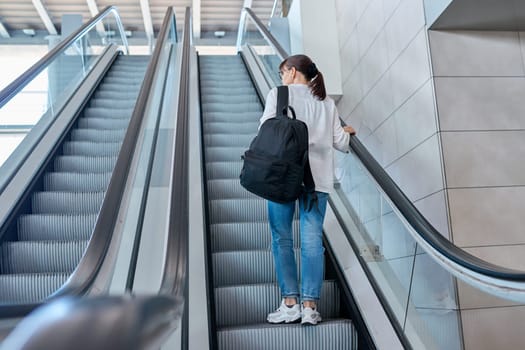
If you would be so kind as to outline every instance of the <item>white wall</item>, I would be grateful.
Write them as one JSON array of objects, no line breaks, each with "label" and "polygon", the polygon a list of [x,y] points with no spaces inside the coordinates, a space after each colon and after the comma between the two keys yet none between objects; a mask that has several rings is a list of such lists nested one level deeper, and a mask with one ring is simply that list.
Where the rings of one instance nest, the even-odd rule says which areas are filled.
[{"label": "white wall", "polygon": [[420,210],[443,235],[449,236],[445,187],[442,171],[442,159],[435,104],[423,0],[337,0],[336,4],[343,86],[343,96],[338,104],[339,112],[345,120],[356,128],[360,139]]}]

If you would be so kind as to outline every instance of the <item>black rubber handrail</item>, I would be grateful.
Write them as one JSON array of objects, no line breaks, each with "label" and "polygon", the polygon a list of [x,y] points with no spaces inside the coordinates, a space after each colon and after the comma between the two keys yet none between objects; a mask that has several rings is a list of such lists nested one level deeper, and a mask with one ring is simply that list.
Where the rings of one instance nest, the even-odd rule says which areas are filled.
[{"label": "black rubber handrail", "polygon": [[183,296],[186,292],[187,282],[188,253],[189,215],[188,164],[188,136],[189,92],[190,34],[190,9],[188,6],[185,11],[184,27],[182,43],[181,71],[177,118],[176,132],[174,149],[175,151],[172,172],[172,183],[170,197],[170,215],[168,227],[168,243],[165,266],[161,284],[160,293],[178,296]]},{"label": "black rubber handrail", "polygon": [[128,44],[120,18],[116,6],[107,6],[104,10],[62,41],[42,58],[1,91],[0,92],[0,109],[7,103],[20,91],[26,86],[40,73],[45,69],[62,53],[81,37],[94,27],[104,18],[111,13],[116,17],[117,26],[118,26],[121,33],[121,38],[127,51],[128,49]]},{"label": "black rubber handrail", "polygon": [[282,61],[288,56],[288,54],[273,36],[268,30],[262,22],[255,14],[250,8],[243,8],[243,9],[251,19],[254,23],[263,36],[268,42],[275,50]]},{"label": "black rubber handrail", "polygon": [[189,157],[188,153],[189,137],[188,133],[190,74],[190,36],[191,32],[190,7],[186,7],[185,11],[182,44],[181,67],[176,130],[175,139],[173,167],[171,173],[170,199],[167,248],[163,274],[159,294],[166,294],[185,300],[184,309],[181,325],[181,349],[189,349],[189,320],[188,283],[189,227],[189,188],[188,171]]},{"label": "black rubber handrail", "polygon": [[40,308],[21,321],[2,343],[1,350],[20,350],[43,349],[65,350],[72,349],[124,349],[128,350],[151,349],[158,349],[165,338],[179,325],[184,306],[183,299],[167,296],[102,296],[93,298],[79,298],[67,297],[56,300]]}]

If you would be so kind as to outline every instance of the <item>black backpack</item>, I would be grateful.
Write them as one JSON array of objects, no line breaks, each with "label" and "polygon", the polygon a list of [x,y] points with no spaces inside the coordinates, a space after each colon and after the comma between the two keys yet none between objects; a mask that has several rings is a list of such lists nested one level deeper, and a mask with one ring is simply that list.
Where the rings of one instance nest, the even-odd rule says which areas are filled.
[{"label": "black backpack", "polygon": [[[276,116],[265,121],[261,126],[257,135],[251,143],[249,148],[241,158],[245,161],[240,176],[240,183],[247,190],[265,199],[280,203],[295,201],[303,191],[314,194],[315,187],[308,159],[308,132],[307,125],[296,118],[295,112],[292,107],[288,105],[288,86],[278,86]],[[288,108],[292,113],[292,118],[288,118]]]}]

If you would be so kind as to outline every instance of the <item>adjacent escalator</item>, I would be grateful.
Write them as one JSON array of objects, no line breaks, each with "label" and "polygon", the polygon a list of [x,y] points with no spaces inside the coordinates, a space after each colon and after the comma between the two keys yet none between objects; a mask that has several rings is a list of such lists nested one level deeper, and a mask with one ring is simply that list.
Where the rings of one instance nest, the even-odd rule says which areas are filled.
[{"label": "adjacent escalator", "polygon": [[0,304],[33,304],[41,301],[53,293],[68,279],[84,253],[97,219],[126,130],[128,126],[150,56],[128,56],[120,55],[116,59],[79,116],[42,174],[21,204],[15,218],[4,227],[1,246],[0,285]]},{"label": "adjacent escalator", "polygon": [[[338,282],[331,278],[333,274],[327,271],[318,307],[323,317],[323,322],[314,328],[298,325],[271,325],[266,322],[266,315],[280,305],[280,292],[276,281],[270,245],[270,234],[267,219],[266,201],[248,192],[240,186],[239,177],[241,166],[241,156],[257,132],[260,117],[263,111],[261,103],[248,73],[240,56],[200,56],[199,60],[205,167],[208,207],[208,228],[212,257],[212,269],[215,305],[215,318],[218,349],[262,348],[269,349],[353,349],[356,343],[355,330],[344,309]],[[293,224],[296,258],[300,267],[299,226],[297,217]]]}]

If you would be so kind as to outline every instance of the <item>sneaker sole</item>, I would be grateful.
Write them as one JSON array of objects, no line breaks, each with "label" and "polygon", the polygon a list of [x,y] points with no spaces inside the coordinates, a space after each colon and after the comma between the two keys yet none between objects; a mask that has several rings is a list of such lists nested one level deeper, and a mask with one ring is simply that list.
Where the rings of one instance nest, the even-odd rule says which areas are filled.
[{"label": "sneaker sole", "polygon": [[285,320],[278,322],[274,322],[267,320],[267,323],[272,324],[293,324],[301,322],[301,317],[298,318],[294,320],[289,321]]},{"label": "sneaker sole", "polygon": [[314,326],[321,322],[323,320],[301,320],[301,324],[307,326]]}]

